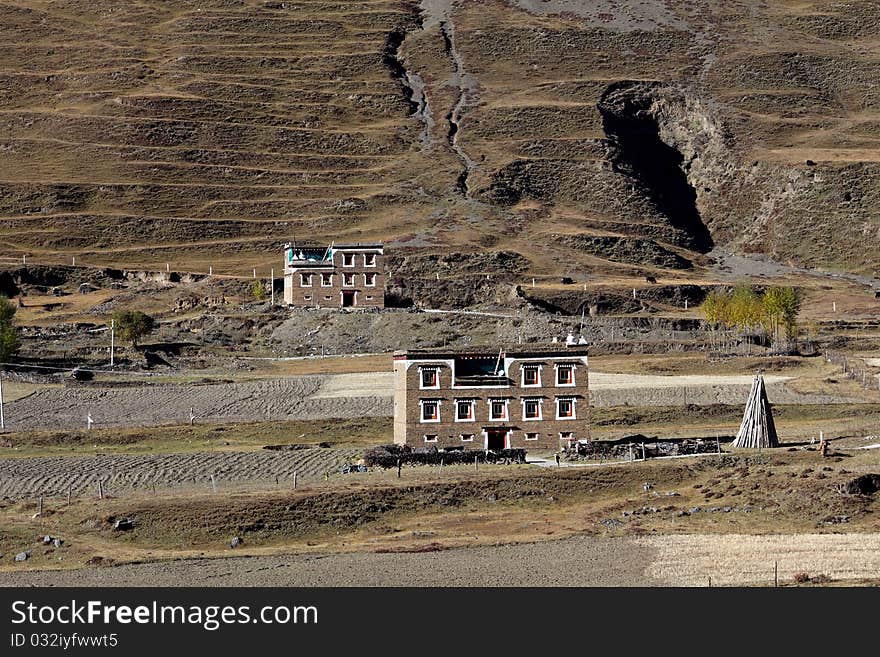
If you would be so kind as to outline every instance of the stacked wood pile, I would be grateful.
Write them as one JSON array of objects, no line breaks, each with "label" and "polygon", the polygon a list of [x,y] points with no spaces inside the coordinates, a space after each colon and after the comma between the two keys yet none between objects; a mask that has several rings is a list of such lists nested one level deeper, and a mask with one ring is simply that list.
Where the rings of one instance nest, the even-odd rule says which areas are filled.
[{"label": "stacked wood pile", "polygon": [[586,441],[577,443],[565,451],[565,460],[580,460],[603,459],[623,460],[634,459],[651,458],[708,453],[714,453],[719,450],[720,442],[729,442],[731,437],[727,436],[720,440],[713,439],[693,439],[661,440],[638,435],[622,441]]},{"label": "stacked wood pile", "polygon": [[733,443],[734,447],[757,449],[779,447],[779,442],[772,414],[772,408],[767,396],[765,384],[762,376],[756,375],[753,385],[748,398],[742,422],[738,433]]},{"label": "stacked wood pile", "polygon": [[368,448],[364,455],[364,464],[369,467],[381,467],[388,468],[397,467],[398,463],[416,465],[441,465],[485,463],[524,463],[526,458],[526,449],[506,449],[493,451],[471,450],[440,451],[433,447],[413,449],[404,445],[392,444]]}]

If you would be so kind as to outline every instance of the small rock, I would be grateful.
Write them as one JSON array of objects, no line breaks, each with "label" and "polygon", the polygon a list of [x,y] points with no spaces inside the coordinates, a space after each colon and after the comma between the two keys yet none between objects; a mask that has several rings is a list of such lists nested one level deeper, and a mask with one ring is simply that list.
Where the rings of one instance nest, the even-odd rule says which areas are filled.
[{"label": "small rock", "polygon": [[54,538],[49,535],[45,535],[42,539],[42,543],[45,545],[51,544],[53,539]]},{"label": "small rock", "polygon": [[114,523],[114,529],[118,531],[125,531],[133,529],[134,525],[134,521],[130,518],[121,518]]},{"label": "small rock", "polygon": [[729,513],[732,511],[732,507],[726,506],[727,507],[723,507],[722,511],[725,513]]},{"label": "small rock", "polygon": [[701,507],[697,506],[698,507],[691,507],[693,508],[689,509],[689,513],[692,514],[697,513],[702,511]]},{"label": "small rock", "polygon": [[61,548],[63,544],[63,540],[58,538],[53,539],[53,544],[55,548]]},{"label": "small rock", "polygon": [[493,493],[494,494],[490,494],[487,498],[489,502],[494,502],[497,500],[497,496]]},{"label": "small rock", "polygon": [[241,538],[239,537],[234,537],[230,542],[230,548],[234,549],[240,546],[243,542]]},{"label": "small rock", "polygon": [[14,558],[14,562],[23,562],[27,560],[30,556],[30,552],[26,551],[18,553]]}]

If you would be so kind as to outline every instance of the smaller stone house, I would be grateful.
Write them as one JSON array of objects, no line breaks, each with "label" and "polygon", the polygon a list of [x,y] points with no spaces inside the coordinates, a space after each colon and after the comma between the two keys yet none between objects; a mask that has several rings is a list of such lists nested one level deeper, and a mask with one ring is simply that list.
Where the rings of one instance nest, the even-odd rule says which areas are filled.
[{"label": "smaller stone house", "polygon": [[299,307],[358,308],[384,307],[384,247],[382,243],[360,243],[332,244],[326,248],[313,245],[286,245],[284,255],[284,301],[287,305]]}]

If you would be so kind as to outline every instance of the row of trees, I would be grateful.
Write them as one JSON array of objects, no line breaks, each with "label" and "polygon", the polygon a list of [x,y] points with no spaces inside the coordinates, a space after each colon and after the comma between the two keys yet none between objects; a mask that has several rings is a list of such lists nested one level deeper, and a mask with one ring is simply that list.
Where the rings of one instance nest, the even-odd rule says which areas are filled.
[{"label": "row of trees", "polygon": [[801,309],[801,297],[797,290],[791,287],[771,287],[761,292],[747,284],[740,284],[732,289],[725,290],[715,289],[708,294],[702,306],[704,316],[713,329],[722,328],[728,330],[737,329],[743,332],[748,331],[764,330],[777,342],[783,333],[787,341],[794,341],[798,335],[797,319]]}]

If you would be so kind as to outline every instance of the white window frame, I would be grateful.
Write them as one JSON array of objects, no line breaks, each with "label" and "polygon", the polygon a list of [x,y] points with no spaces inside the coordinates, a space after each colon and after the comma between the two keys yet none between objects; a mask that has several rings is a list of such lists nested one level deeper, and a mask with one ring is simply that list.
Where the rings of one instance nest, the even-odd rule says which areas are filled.
[{"label": "white window frame", "polygon": [[[461,435],[460,433],[460,441],[463,442],[473,442],[475,437],[475,434],[466,434],[462,433]],[[470,437],[465,437],[468,436]]]},{"label": "white window frame", "polygon": [[[504,399],[490,398],[487,402],[489,406],[489,421],[498,422],[504,422],[509,421],[510,416],[509,409],[509,399]],[[504,416],[499,418],[493,417],[493,409],[492,407],[494,403],[504,403]]]},{"label": "white window frame", "polygon": [[[538,421],[543,420],[543,399],[526,398],[521,400],[522,408],[522,421]],[[534,402],[538,404],[538,413],[537,417],[527,417],[526,412],[526,404],[530,402]]]},{"label": "white window frame", "polygon": [[[539,440],[540,434],[536,432],[525,432],[524,436],[524,440],[527,441],[535,441]],[[532,438],[528,437],[531,435],[535,437]]]},{"label": "white window frame", "polygon": [[324,300],[327,301],[332,301],[332,296],[324,296]]},{"label": "white window frame", "polygon": [[[312,281],[313,273],[300,273],[300,287],[313,287]],[[308,283],[302,282],[307,279]]]},{"label": "white window frame", "polygon": [[[365,253],[363,255],[364,267],[376,267],[376,253],[370,254]],[[368,262],[368,258],[370,259]]]},{"label": "white window frame", "polygon": [[[562,440],[568,441],[572,441],[572,442],[576,440],[573,431],[569,431],[565,432],[559,432],[559,438],[562,442]],[[563,435],[568,433],[568,436]]]},{"label": "white window frame", "polygon": [[342,273],[342,283],[343,287],[356,287],[355,273]]},{"label": "white window frame", "polygon": [[[424,434],[423,436],[425,444],[426,443],[434,443],[438,442],[438,437],[440,437],[436,434]],[[429,436],[433,436],[433,439],[429,438]]]},{"label": "white window frame", "polygon": [[[476,422],[476,407],[475,400],[461,400],[455,399],[455,422]],[[469,404],[470,408],[470,418],[459,418],[459,404]]]},{"label": "white window frame", "polygon": [[305,301],[311,301],[312,299],[312,295],[310,294],[306,295],[303,296],[305,297],[303,297]]},{"label": "white window frame", "polygon": [[[568,364],[562,365],[558,364],[553,366],[555,371],[554,375],[555,387],[576,387],[576,366],[572,364]],[[571,369],[571,383],[560,383],[559,378],[559,370],[566,368]]]},{"label": "white window frame", "polygon": [[[320,274],[321,278],[321,287],[333,287],[333,281],[334,273],[325,273],[323,272]],[[324,279],[325,275],[329,277],[329,283],[324,283]]]},{"label": "white window frame", "polygon": [[[577,410],[576,406],[577,400],[573,398],[556,398],[556,420],[566,421],[567,420],[577,420]],[[571,403],[572,412],[572,416],[560,416],[560,402],[564,401]]]},{"label": "white window frame", "polygon": [[[356,267],[356,254],[350,253],[342,253],[342,267]],[[346,264],[346,259],[350,257],[350,264]]]},{"label": "white window frame", "polygon": [[[440,388],[440,367],[419,367],[419,389],[426,390],[436,390]],[[435,385],[429,386],[425,386],[424,383],[423,374],[427,371],[431,371],[435,373]]]},{"label": "white window frame", "polygon": [[[441,423],[441,402],[438,400],[420,400],[419,404],[420,408],[420,423]],[[425,403],[436,404],[436,419],[425,419],[424,409]]]},{"label": "white window frame", "polygon": [[375,272],[369,272],[363,274],[364,282],[364,287],[376,287],[376,276],[377,276]]},{"label": "white window frame", "polygon": [[[526,388],[535,388],[542,387],[542,373],[543,365],[521,365],[521,387]],[[527,384],[525,381],[525,369],[533,369],[537,371],[537,383],[533,384]]]}]

